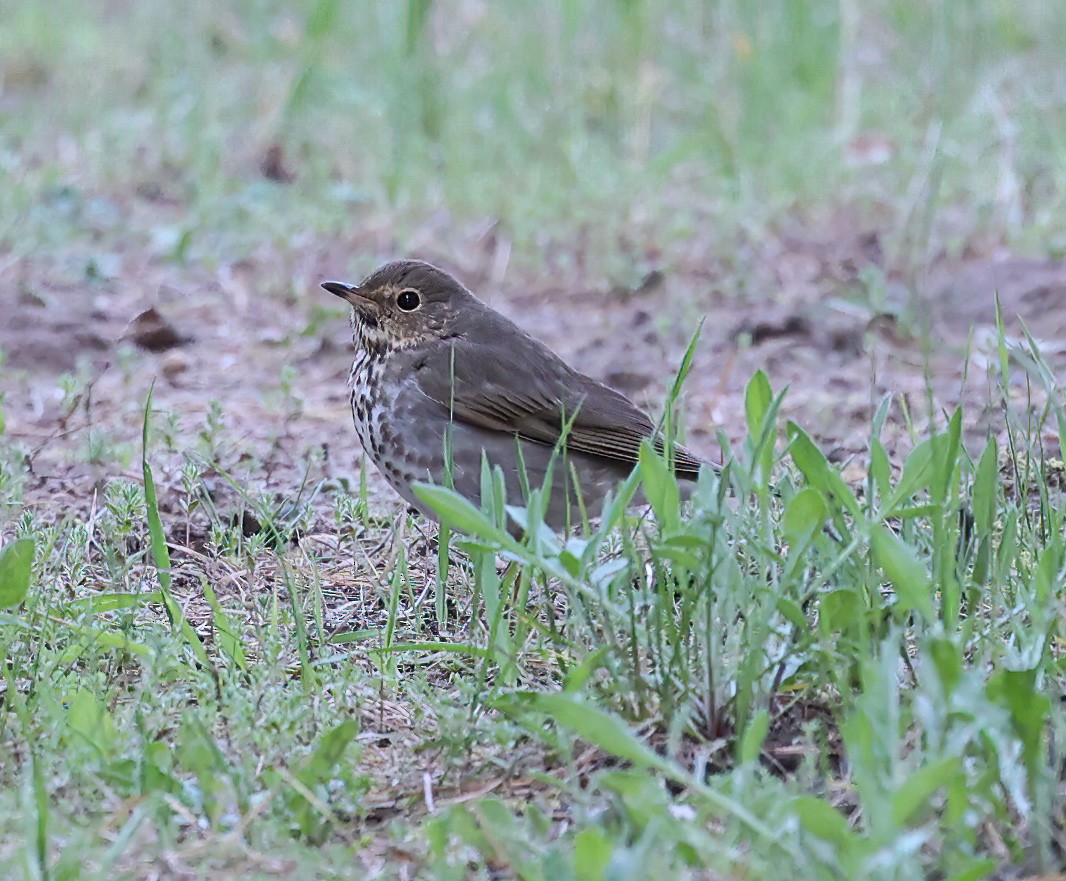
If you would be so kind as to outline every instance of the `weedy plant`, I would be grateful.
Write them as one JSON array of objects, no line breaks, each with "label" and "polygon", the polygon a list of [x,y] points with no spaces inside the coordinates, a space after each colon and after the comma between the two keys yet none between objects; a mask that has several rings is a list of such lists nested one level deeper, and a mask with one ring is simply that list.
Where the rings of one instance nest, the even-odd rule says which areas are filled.
[{"label": "weedy plant", "polygon": [[[438,545],[451,564],[445,574],[421,570],[402,541],[384,569],[364,551],[367,493],[335,503],[336,551],[254,535],[234,549],[192,550],[169,541],[149,453],[150,399],[145,410],[143,485],[113,483],[94,522],[47,524],[24,514],[0,554],[0,636],[6,655],[2,825],[20,817],[22,866],[39,877],[66,877],[76,870],[56,842],[92,855],[103,872],[145,851],[136,830],[150,825],[161,848],[186,848],[194,827],[220,844],[239,835],[252,847],[329,867],[381,799],[402,800],[403,841],[439,877],[463,877],[503,866],[527,878],[609,878],[621,864],[678,878],[712,872],[770,878],[801,871],[815,878],[990,877],[1007,866],[1049,872],[1061,866],[1060,654],[1066,509],[1038,440],[1047,421],[1064,422],[1053,375],[1033,343],[1012,351],[1000,331],[1001,370],[1020,362],[1047,394],[1043,409],[1020,417],[1009,410],[1003,447],[993,439],[972,458],[963,445],[963,413],[953,412],[894,467],[880,439],[892,402],[884,400],[872,417],[867,473],[860,486],[850,485],[800,426],[779,420],[782,397],[757,373],[746,390],[748,436],[719,474],[705,473],[686,507],[664,457],[648,444],[633,475],[582,534],[561,538],[541,523],[548,486],[532,487],[523,507],[505,499],[501,477],[485,466],[481,508],[439,486],[419,490],[448,526]],[[432,745],[441,787],[452,774],[489,775],[494,796],[435,808],[423,823],[414,812],[433,792],[410,756]],[[339,580],[358,578],[359,629],[331,630]],[[116,801],[135,804],[103,844],[90,818],[112,814]],[[383,761],[409,788],[399,797],[378,769]],[[650,516],[627,510],[638,489],[649,502]],[[525,539],[511,536],[508,518],[526,526]]]},{"label": "weedy plant", "polygon": [[[482,712],[506,714],[565,757],[583,740],[632,770],[592,776],[591,789],[648,796],[662,803],[655,834],[678,845],[671,861],[649,852],[644,827],[608,841],[586,830],[561,848],[536,810],[520,818],[499,803],[458,809],[436,825],[439,841],[460,840],[487,859],[521,867],[539,850],[527,841],[537,837],[568,874],[548,877],[591,877],[636,848],[645,868],[703,864],[687,827],[667,834],[679,803],[697,817],[714,816],[748,843],[740,851],[702,839],[716,866],[740,867],[780,858],[822,877],[984,877],[1004,861],[1047,869],[1058,864],[1062,807],[1057,751],[1063,718],[1054,712],[1065,553],[1062,498],[1051,498],[1037,468],[1023,471],[1032,481],[1005,494],[994,437],[974,461],[961,445],[962,412],[917,445],[895,473],[879,438],[890,400],[875,413],[869,444],[870,467],[861,494],[848,485],[798,424],[777,429],[778,398],[758,373],[747,389],[748,441],[720,477],[703,477],[689,514],[682,516],[673,473],[648,445],[636,472],[591,534],[564,542],[540,527],[536,492],[526,509],[501,507],[499,478],[483,511],[444,488],[423,488],[419,494],[444,520],[473,539],[459,542],[472,559],[481,638],[467,646],[485,686],[473,699]],[[1030,450],[1047,418],[1063,419],[1052,375],[1031,341],[1023,356],[1047,385],[1048,403],[1036,419],[1008,424],[1008,445]],[[623,512],[639,482],[656,516],[633,523]],[[548,663],[562,690],[544,689],[530,669]],[[532,527],[519,543],[504,528],[503,511]],[[494,562],[499,555],[514,563],[518,573],[501,579]],[[675,802],[664,797],[652,781],[667,782],[683,793]],[[651,724],[653,750],[632,726]],[[808,793],[795,784],[819,780]],[[771,491],[770,472],[782,475]]]},{"label": "weedy plant", "polygon": [[[683,511],[667,465],[649,448],[596,527],[566,541],[540,527],[538,489],[520,509],[487,470],[484,511],[437,487],[427,496],[452,526],[439,534],[437,561],[402,540],[375,554],[382,525],[363,480],[312,533],[306,486],[288,509],[225,471],[230,429],[217,402],[179,480],[144,446],[140,488],[115,483],[91,515],[21,506],[33,458],[0,429],[0,878],[109,878],[165,870],[215,877],[348,876],[361,858],[371,874],[544,878],[1008,878],[1063,870],[1061,659],[1064,567],[1062,469],[1041,443],[1049,422],[1066,438],[1057,379],[1033,346],[1009,351],[1001,332],[999,374],[1020,363],[1050,404],[1016,415],[1004,388],[1006,431],[983,449],[964,448],[965,413],[913,431],[916,447],[898,468],[880,442],[893,402],[875,410],[861,487],[846,482],[799,425],[780,424],[779,397],[759,375],[747,390],[748,437],[720,477],[708,476]],[[1041,0],[940,1],[574,0],[344,4],[337,0],[119,5],[59,0],[4,5],[0,58],[6,113],[0,116],[0,242],[5,270],[47,290],[105,291],[125,262],[193,289],[185,268],[275,267],[267,251],[299,265],[321,243],[342,242],[354,262],[390,241],[469,253],[471,222],[500,262],[631,287],[665,260],[683,263],[716,262],[726,292],[747,293],[764,232],[776,249],[791,226],[861,204],[884,230],[885,265],[921,277],[929,260],[991,239],[1062,252],[1064,5]],[[106,431],[86,440],[83,456],[113,474],[136,457]],[[262,527],[252,536],[213,502],[209,479],[226,486]],[[87,401],[88,375],[61,378],[61,423]],[[882,277],[862,278],[869,311],[896,308]],[[640,488],[655,516],[634,519],[626,503]],[[169,450],[181,445],[179,425],[158,420]],[[517,542],[503,526],[517,516],[532,529]],[[294,389],[283,389],[282,410],[299,412]]]}]

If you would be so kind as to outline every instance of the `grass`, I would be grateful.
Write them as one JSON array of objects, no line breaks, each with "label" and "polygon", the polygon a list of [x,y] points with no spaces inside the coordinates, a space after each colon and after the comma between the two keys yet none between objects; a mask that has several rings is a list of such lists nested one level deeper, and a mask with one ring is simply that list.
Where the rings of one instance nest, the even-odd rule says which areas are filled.
[{"label": "grass", "polygon": [[[979,236],[1007,237],[1044,250],[1062,250],[1064,108],[1057,52],[1066,36],[1066,16],[1053,4],[1032,0],[1006,6],[996,0],[930,4],[809,0],[772,7],[740,0],[707,4],[690,0],[459,4],[453,16],[427,0],[365,6],[318,0],[292,4],[243,1],[220,11],[215,3],[98,5],[54,0],[47,4],[7,3],[3,41],[5,96],[0,234],[16,255],[46,247],[70,261],[69,271],[113,273],[128,247],[178,261],[235,261],[272,246],[356,231],[385,217],[401,250],[420,224],[444,212],[457,223],[494,223],[526,265],[571,267],[576,240],[584,262],[624,281],[642,277],[649,252],[711,224],[755,234],[798,210],[816,215],[836,206],[842,193],[898,231],[895,259],[919,267],[939,251],[957,252]],[[286,170],[265,179],[263,157],[276,145]]]},{"label": "grass", "polygon": [[[1045,438],[1066,431],[1056,376],[1031,342],[1012,347],[1001,324],[988,392],[997,430],[982,450],[964,446],[969,414],[953,410],[916,424],[901,398],[873,406],[865,455],[844,470],[780,410],[785,398],[760,371],[743,397],[747,434],[720,480],[708,476],[685,508],[666,466],[649,448],[597,528],[567,541],[539,527],[537,504],[511,511],[489,471],[484,511],[439,488],[424,491],[449,524],[436,549],[417,521],[380,519],[366,481],[274,480],[258,446],[228,423],[230,403],[206,391],[195,429],[139,393],[140,354],[118,353],[128,399],[73,440],[70,455],[100,478],[93,499],[48,498],[33,453],[4,428],[12,391],[0,398],[0,633],[5,664],[0,709],[0,878],[191,877],[682,878],[1047,878],[1064,869],[1062,743],[1063,468]],[[90,296],[164,277],[181,287],[247,263],[257,296],[275,304],[305,296],[308,255],[330,248],[358,274],[378,257],[414,248],[433,256],[483,247],[570,292],[592,285],[635,289],[650,270],[678,263],[703,282],[713,263],[726,297],[747,297],[762,242],[849,211],[887,231],[885,267],[863,277],[873,314],[887,309],[886,274],[906,277],[915,294],[931,264],[1002,245],[1050,256],[1063,254],[1066,10],[1039,0],[716,2],[649,0],[347,4],[326,0],[167,4],[0,1],[0,297],[34,298],[40,290]],[[305,417],[298,373],[285,367],[262,411],[289,427]],[[92,399],[92,371],[78,369],[54,383],[61,428]],[[892,461],[881,439],[891,421],[909,424],[914,442],[904,461]],[[528,518],[531,538],[516,542],[503,527],[510,515]],[[639,485],[655,516],[625,511]],[[307,336],[326,319],[307,309]]]},{"label": "grass", "polygon": [[[353,861],[388,878],[410,862],[432,877],[608,878],[618,871],[679,877],[992,877],[999,871],[1053,872],[1062,865],[1058,691],[1064,508],[1036,442],[1043,422],[1063,415],[1052,402],[1033,420],[1008,415],[1009,454],[990,441],[976,461],[959,445],[960,411],[914,448],[900,470],[889,466],[877,439],[887,402],[871,429],[868,475],[858,495],[797,425],[778,426],[777,398],[761,374],[748,386],[749,439],[722,476],[703,480],[690,511],[682,512],[671,474],[650,447],[595,531],[564,542],[538,525],[534,495],[524,542],[508,535],[503,507],[479,509],[442,487],[422,495],[457,531],[442,620],[432,597],[434,578],[407,541],[382,568],[344,537],[367,512],[342,493],[333,529],[271,546],[238,534],[197,554],[165,540],[152,473],[146,409],[144,485],[114,483],[94,520],[47,524],[27,511],[0,557],[6,678],[0,822],[11,877],[141,876],[153,862],[200,874],[348,876]],[[653,521],[624,510],[639,481],[655,512]],[[1037,379],[1047,368],[1033,349],[1023,353]],[[351,617],[341,626],[325,619],[347,605]]]}]

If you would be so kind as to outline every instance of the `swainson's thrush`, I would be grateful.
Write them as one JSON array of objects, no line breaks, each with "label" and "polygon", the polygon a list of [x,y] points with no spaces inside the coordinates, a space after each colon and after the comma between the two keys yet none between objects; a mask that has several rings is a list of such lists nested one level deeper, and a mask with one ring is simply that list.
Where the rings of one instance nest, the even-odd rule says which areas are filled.
[{"label": "swainson's thrush", "polygon": [[[591,517],[597,515],[605,495],[633,471],[642,439],[656,436],[655,424],[625,396],[568,366],[559,356],[480,300],[449,274],[423,261],[403,260],[386,264],[357,285],[327,280],[321,287],[351,303],[356,355],[349,380],[355,425],[366,454],[405,500],[430,517],[435,516],[411,490],[421,480],[443,485],[446,472],[446,435],[450,432],[451,478],[456,491],[476,503],[480,500],[482,455],[504,471],[508,502],[522,504],[521,463],[529,487],[540,487],[566,424],[570,423],[553,478],[554,488],[545,518],[557,530],[581,522],[573,476],[577,481],[581,501]],[[671,453],[677,478],[694,482],[704,462],[676,443]]]}]

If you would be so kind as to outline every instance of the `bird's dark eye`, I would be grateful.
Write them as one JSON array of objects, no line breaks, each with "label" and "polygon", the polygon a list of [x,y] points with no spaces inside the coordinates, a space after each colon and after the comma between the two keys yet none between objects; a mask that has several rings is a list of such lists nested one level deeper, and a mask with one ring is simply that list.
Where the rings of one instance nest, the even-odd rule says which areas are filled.
[{"label": "bird's dark eye", "polygon": [[400,292],[397,296],[396,302],[398,307],[403,311],[408,312],[416,310],[420,305],[420,299],[419,294],[414,290],[408,289]]}]

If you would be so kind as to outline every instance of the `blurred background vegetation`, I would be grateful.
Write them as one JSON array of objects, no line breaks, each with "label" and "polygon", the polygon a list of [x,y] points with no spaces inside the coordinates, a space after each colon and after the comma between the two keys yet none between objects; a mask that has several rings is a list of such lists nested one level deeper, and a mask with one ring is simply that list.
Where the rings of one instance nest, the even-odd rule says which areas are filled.
[{"label": "blurred background vegetation", "polygon": [[[345,3],[329,0],[162,3],[115,0],[2,0],[0,38],[0,248],[15,255],[131,247],[182,260],[239,259],[261,247],[288,247],[386,222],[400,251],[412,227],[426,219],[503,225],[519,261],[534,265],[586,262],[611,275],[627,274],[633,234],[664,244],[693,235],[719,238],[724,247],[787,216],[814,220],[843,203],[855,205],[894,234],[894,257],[908,263],[992,240],[1046,253],[1066,249],[1061,218],[1066,210],[1066,6],[1054,0],[584,0]],[[156,206],[151,223],[134,223],[138,202]]]}]

